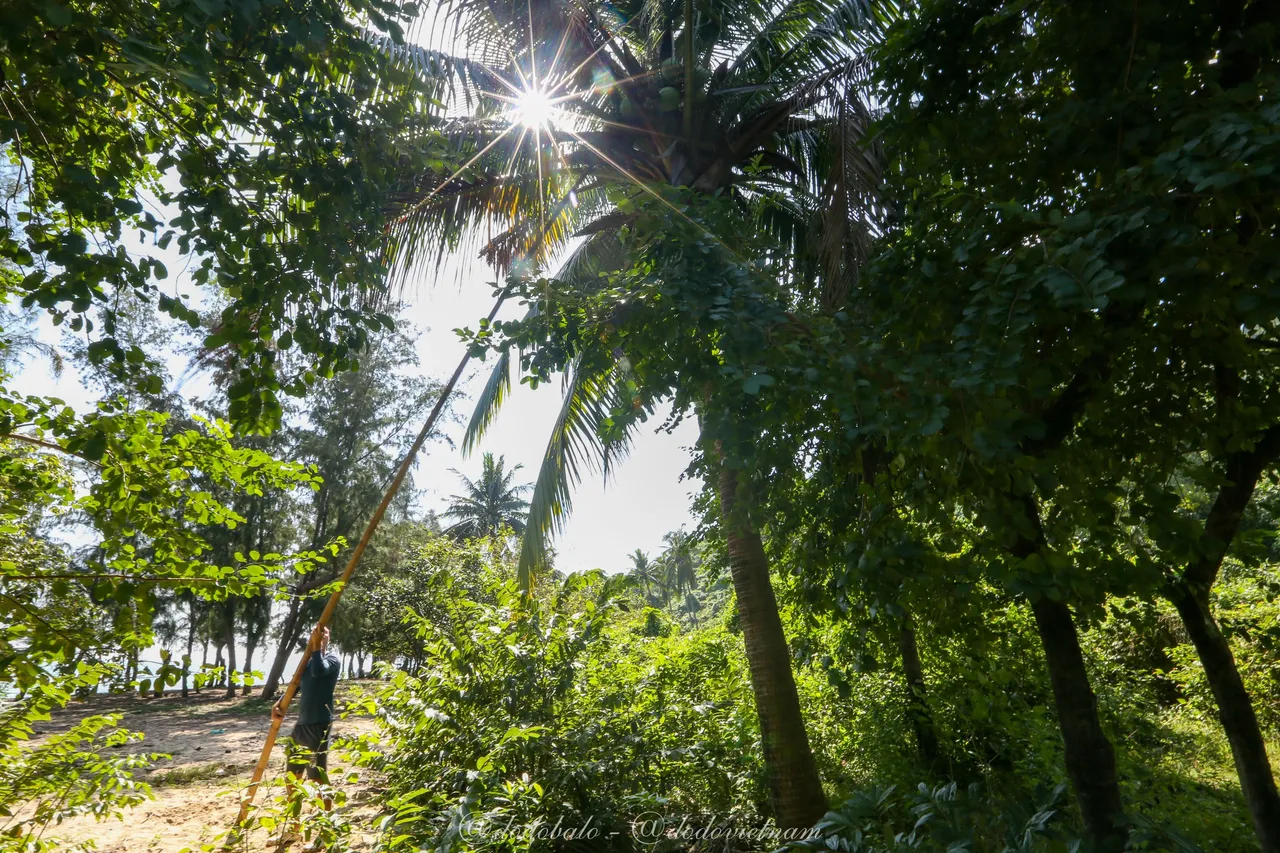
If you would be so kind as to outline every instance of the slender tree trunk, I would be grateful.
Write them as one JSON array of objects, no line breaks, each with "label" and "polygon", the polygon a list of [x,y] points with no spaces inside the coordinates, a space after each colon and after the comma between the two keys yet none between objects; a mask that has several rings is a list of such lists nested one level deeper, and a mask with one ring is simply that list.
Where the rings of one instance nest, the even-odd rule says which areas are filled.
[{"label": "slender tree trunk", "polygon": [[246,654],[243,666],[243,683],[241,695],[246,696],[250,695],[251,690],[252,670],[252,660],[256,647],[258,639],[257,635],[251,630],[246,637]]},{"label": "slender tree trunk", "polygon": [[[140,650],[135,644],[130,649],[128,655],[129,660],[128,667],[130,674],[128,681],[131,683],[137,681],[139,676]],[[136,637],[138,633],[138,614],[136,604],[131,600],[128,605],[128,612],[133,635]]]},{"label": "slender tree trunk", "polygon": [[926,685],[912,621],[909,614],[904,614],[900,630],[899,643],[904,673],[908,690],[908,708],[922,763],[932,774],[939,770],[940,749],[933,718],[927,700]]},{"label": "slender tree trunk", "polygon": [[1123,851],[1128,833],[1122,819],[1123,810],[1113,747],[1102,729],[1072,615],[1068,606],[1042,596],[1031,605],[1045,653],[1063,741],[1066,767],[1080,808],[1087,836],[1099,853]]},{"label": "slender tree trunk", "polygon": [[[131,684],[137,681],[139,676],[139,649],[132,644],[127,653],[126,670],[126,683]],[[128,605],[128,614],[133,633],[137,636],[137,612],[132,600]]]},{"label": "slender tree trunk", "polygon": [[167,667],[172,664],[172,655],[166,647],[161,654],[161,664],[153,681],[152,688],[152,694],[153,698],[162,698],[164,693]]},{"label": "slender tree trunk", "polygon": [[190,654],[190,644],[187,645],[189,650],[183,661],[182,668],[181,689],[181,697],[185,699],[189,697],[189,676],[191,655]]},{"label": "slender tree trunk", "polygon": [[235,629],[236,599],[232,597],[225,602],[226,625],[225,630],[225,640],[227,649],[226,680],[226,689],[225,698],[234,698],[236,694],[236,686],[234,682],[234,676],[236,672],[236,649],[235,645],[236,635]]},{"label": "slender tree trunk", "polygon": [[189,690],[188,683],[194,646],[195,630],[196,625],[195,618],[195,604],[194,598],[188,602],[189,607],[186,646],[186,653],[183,664],[182,685],[181,694],[183,698],[189,698]]},{"label": "slender tree trunk", "polygon": [[[1045,655],[1064,747],[1064,756],[1067,772],[1079,806],[1087,839],[1097,853],[1111,853],[1124,850],[1129,834],[1125,823],[1114,750],[1102,727],[1071,610],[1065,603],[1041,595],[1030,603]],[[1034,496],[1024,496],[1020,499],[1027,521],[1036,534],[1034,539],[1020,537],[1011,551],[1023,560],[1048,547],[1041,522],[1039,506]]]},{"label": "slender tree trunk", "polygon": [[761,732],[766,772],[768,776],[776,822],[781,829],[805,829],[814,826],[826,813],[828,805],[810,746],[800,705],[788,648],[769,573],[769,565],[759,533],[734,517],[738,486],[736,472],[723,466],[719,474],[719,497],[729,560]]},{"label": "slender tree trunk", "polygon": [[202,638],[202,661],[200,671],[197,675],[195,687],[195,691],[198,695],[201,689],[206,669],[209,663],[208,654],[209,639],[207,635]]},{"label": "slender tree trunk", "polygon": [[1229,742],[1245,800],[1249,809],[1262,853],[1280,853],[1280,798],[1255,710],[1237,669],[1229,644],[1212,616],[1207,599],[1202,600],[1184,585],[1178,585],[1170,596],[1181,617],[1199,657],[1217,704],[1219,717]]},{"label": "slender tree trunk", "polygon": [[[1262,853],[1280,853],[1280,799],[1259,723],[1228,644],[1211,612],[1210,594],[1261,476],[1280,460],[1280,423],[1260,432],[1250,448],[1241,448],[1220,460],[1226,479],[1214,500],[1201,533],[1199,558],[1190,563],[1177,581],[1166,590],[1192,640],[1216,701],[1219,719],[1230,744],[1236,769]],[[1223,370],[1222,396],[1235,400],[1235,378]]]},{"label": "slender tree trunk", "polygon": [[269,699],[275,696],[291,651],[297,639],[301,606],[297,596],[289,598],[289,608],[282,623],[280,640],[260,698]]}]

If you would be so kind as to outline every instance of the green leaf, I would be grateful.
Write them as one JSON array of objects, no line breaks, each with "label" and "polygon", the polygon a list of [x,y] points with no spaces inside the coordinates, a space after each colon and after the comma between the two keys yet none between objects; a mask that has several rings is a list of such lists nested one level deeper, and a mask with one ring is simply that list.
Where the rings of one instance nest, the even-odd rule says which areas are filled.
[{"label": "green leaf", "polygon": [[750,395],[757,395],[762,388],[771,386],[775,384],[775,380],[770,374],[755,374],[748,377],[743,381],[742,386],[744,392]]}]

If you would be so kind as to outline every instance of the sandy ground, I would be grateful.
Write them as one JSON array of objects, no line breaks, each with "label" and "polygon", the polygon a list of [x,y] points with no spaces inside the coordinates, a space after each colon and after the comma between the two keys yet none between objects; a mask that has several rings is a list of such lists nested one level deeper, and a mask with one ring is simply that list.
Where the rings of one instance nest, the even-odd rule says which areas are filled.
[{"label": "sandy ground", "polygon": [[[48,829],[45,836],[74,844],[92,840],[102,853],[174,853],[213,842],[234,822],[238,811],[238,790],[249,781],[270,724],[268,704],[254,698],[225,699],[208,692],[185,699],[172,694],[159,699],[107,696],[71,704],[38,728],[41,733],[59,732],[88,714],[123,713],[122,727],[145,734],[143,742],[128,747],[129,751],[170,754],[139,777],[150,784],[155,798],[125,814],[123,820],[96,821],[90,817],[78,818]],[[353,827],[351,850],[369,850],[374,837],[368,829],[375,823],[376,811],[372,803],[375,781],[366,770],[355,783],[344,779],[349,768],[340,751],[333,751],[329,763],[331,779],[342,788],[349,802],[338,811]],[[375,728],[371,720],[350,718],[334,721],[334,737],[372,733]],[[258,830],[233,849],[258,851],[271,848],[273,839],[263,830]],[[265,778],[279,777],[283,767],[283,751],[277,746]],[[259,804],[281,793],[279,787],[263,787],[257,792]],[[292,712],[281,730],[281,737],[287,735],[293,721]]]}]

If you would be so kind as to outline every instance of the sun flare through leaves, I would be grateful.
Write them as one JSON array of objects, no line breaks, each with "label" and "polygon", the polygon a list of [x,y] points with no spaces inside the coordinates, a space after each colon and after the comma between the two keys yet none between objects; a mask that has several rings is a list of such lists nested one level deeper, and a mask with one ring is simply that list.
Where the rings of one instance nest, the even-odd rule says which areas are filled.
[{"label": "sun flare through leaves", "polygon": [[533,130],[549,131],[555,120],[557,110],[555,100],[545,92],[539,89],[529,89],[520,93],[513,101],[509,114],[512,123]]}]

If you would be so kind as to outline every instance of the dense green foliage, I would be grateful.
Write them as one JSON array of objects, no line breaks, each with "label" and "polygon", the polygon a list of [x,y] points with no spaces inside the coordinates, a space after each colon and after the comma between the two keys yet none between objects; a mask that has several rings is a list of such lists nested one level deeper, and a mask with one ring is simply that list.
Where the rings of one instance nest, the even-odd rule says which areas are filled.
[{"label": "dense green foliage", "polygon": [[[542,850],[566,844],[564,833],[597,827],[599,836],[580,836],[599,847],[626,849],[638,840],[669,846],[710,844],[712,832],[734,833],[752,849],[770,849],[768,795],[746,665],[733,610],[709,605],[698,626],[680,624],[679,602],[655,608],[639,577],[595,574],[542,581],[531,599],[518,594],[511,555],[483,539],[464,546],[422,529],[393,574],[416,580],[416,599],[394,584],[387,591],[405,604],[403,627],[421,644],[405,656],[411,667],[385,669],[388,681],[351,705],[382,722],[382,736],[351,744],[363,762],[387,774],[387,849]],[[894,637],[864,616],[814,621],[805,608],[788,609],[787,623],[798,648],[797,678],[822,772],[838,805],[810,845],[850,850],[1063,850],[1081,831],[1068,806],[1062,752],[1034,622],[1026,605],[989,585],[970,592],[961,613],[948,601],[917,609],[921,656],[946,767],[932,771],[922,765],[911,723],[910,693]],[[1205,690],[1188,687],[1200,677],[1192,646],[1174,634],[1160,650],[1143,645],[1177,619],[1172,609],[1117,599],[1082,641],[1110,732],[1123,735],[1120,762],[1135,813],[1134,849],[1223,849],[1250,832],[1225,746]],[[1230,568],[1237,589],[1268,603],[1234,633],[1239,651],[1274,625],[1276,567]],[[709,553],[694,594],[713,601],[724,580]],[[1275,651],[1246,657],[1273,669]]]},{"label": "dense green foliage", "polygon": [[[100,719],[29,749],[20,742],[49,707],[105,681],[147,691],[136,653],[156,636],[188,647],[181,668],[167,648],[160,688],[187,671],[196,635],[221,641],[233,668],[238,629],[255,645],[267,635],[273,589],[283,600],[267,696],[335,572],[324,559],[364,525],[434,387],[405,376],[415,362],[383,311],[388,258],[412,272],[452,247],[479,242],[525,316],[464,332],[472,354],[498,356],[464,443],[477,447],[518,370],[535,387],[565,374],[565,398],[530,496],[493,454],[448,511],[453,528],[411,521],[404,495],[340,609],[334,644],[387,679],[357,702],[382,728],[352,748],[382,776],[385,850],[720,849],[777,847],[776,826],[809,834],[802,849],[1028,851],[1280,849],[1280,802],[1272,764],[1280,747],[1280,491],[1277,6],[1260,2],[798,2],[775,6],[740,0],[457,2],[438,5],[467,57],[398,45],[398,24],[415,10],[367,3],[20,4],[2,43],[1,139],[21,173],[2,235],[6,289],[90,335],[74,360],[95,367],[107,399],[87,416],[56,400],[0,393],[0,677],[21,700],[0,718],[0,790],[39,804],[3,845],[35,843],[59,783],[71,808],[108,813],[144,797],[125,762],[90,757],[122,734]],[[557,575],[548,536],[566,523],[574,486],[592,466],[607,474],[648,419],[663,406],[700,427],[689,470],[704,481],[698,527],[603,573]],[[194,281],[221,294],[195,363],[216,368],[214,417],[197,421],[167,386],[149,308],[199,326],[193,307],[154,288],[164,268],[123,248],[126,230],[196,257]],[[515,129],[504,78],[557,101],[550,125]],[[93,541],[82,554],[51,535],[53,518],[74,515]],[[576,233],[584,240],[557,271],[539,268]],[[5,352],[37,345],[6,318]],[[150,197],[176,211],[168,226],[143,209]],[[63,760],[86,774],[29,778]],[[307,397],[294,413],[275,397],[279,388]]]},{"label": "dense green foliage", "polygon": [[[743,663],[730,634],[722,629],[687,638],[672,629],[670,619],[635,605],[625,578],[594,573],[546,583],[534,599],[526,599],[517,588],[509,557],[488,564],[465,588],[455,578],[458,559],[428,562],[424,579],[433,586],[433,608],[409,618],[425,645],[424,665],[413,675],[398,671],[366,704],[384,723],[390,754],[378,763],[392,781],[389,804],[398,816],[390,849],[417,849],[425,840],[444,849],[527,849],[538,827],[596,827],[602,848],[630,848],[629,824],[642,813],[668,814],[683,809],[752,814],[762,794],[752,717],[744,703]],[[484,541],[478,541],[473,559],[493,555]],[[516,828],[509,839],[496,839],[509,824]]]},{"label": "dense green foliage", "polygon": [[[353,366],[371,331],[392,326],[382,309],[388,195],[431,154],[426,91],[365,37],[362,23],[398,37],[416,7],[388,2],[190,2],[139,5],[124,0],[6,3],[6,24],[0,45],[0,75],[5,80],[0,144],[17,165],[25,203],[21,212],[7,210],[0,231],[0,257],[23,267],[18,292],[26,305],[38,305],[77,331],[94,332],[89,354],[151,388],[155,380],[144,370],[132,370],[146,353],[120,345],[114,326],[113,293],[135,292],[175,319],[197,326],[199,303],[161,287],[169,271],[146,247],[176,248],[199,259],[188,280],[228,299],[207,346],[225,346],[235,359],[229,415],[238,423],[274,426],[282,415],[277,389],[300,393],[317,378]],[[306,357],[300,370],[284,372],[278,354],[296,346]],[[144,254],[129,251],[131,233],[140,234]],[[96,307],[107,313],[96,328],[89,313]]]}]

